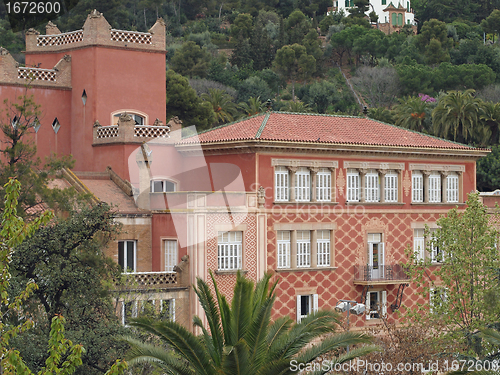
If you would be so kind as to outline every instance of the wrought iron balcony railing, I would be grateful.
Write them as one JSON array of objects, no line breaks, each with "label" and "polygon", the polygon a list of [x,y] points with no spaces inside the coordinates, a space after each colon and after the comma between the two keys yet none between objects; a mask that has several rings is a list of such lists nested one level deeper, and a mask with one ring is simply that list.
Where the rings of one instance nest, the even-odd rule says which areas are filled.
[{"label": "wrought iron balcony railing", "polygon": [[409,278],[404,267],[398,264],[391,265],[376,266],[362,265],[354,265],[354,281],[391,281],[408,280]]}]

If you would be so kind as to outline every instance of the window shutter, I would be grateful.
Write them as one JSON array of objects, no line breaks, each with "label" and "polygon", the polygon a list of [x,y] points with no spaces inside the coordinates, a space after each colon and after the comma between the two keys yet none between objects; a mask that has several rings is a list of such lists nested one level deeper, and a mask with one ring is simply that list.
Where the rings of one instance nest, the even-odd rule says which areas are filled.
[{"label": "window shutter", "polygon": [[416,258],[418,261],[424,260],[425,250],[425,241],[423,237],[414,237],[414,250]]},{"label": "window shutter", "polygon": [[131,271],[135,272],[135,248],[134,250],[135,245],[135,241],[128,241],[126,242],[127,252],[127,263],[126,261],[127,270],[131,270]]},{"label": "window shutter", "polygon": [[302,296],[298,295],[296,297],[296,307],[297,319],[297,323],[300,323],[301,321],[301,297]]},{"label": "window shutter", "polygon": [[384,318],[387,316],[387,293],[386,291],[382,291],[381,294],[381,313]]},{"label": "window shutter", "polygon": [[288,170],[284,167],[276,167],[275,172],[275,201],[288,201],[288,187],[289,181]]},{"label": "window shutter", "polygon": [[316,313],[318,310],[318,294],[314,294],[312,295],[313,303],[313,311],[311,312]]},{"label": "window shutter", "polygon": [[175,320],[175,299],[171,299],[171,320],[175,322],[176,318]]},{"label": "window shutter", "polygon": [[300,168],[295,174],[295,197],[296,201],[310,201],[310,173],[309,169],[305,168]]},{"label": "window shutter", "polygon": [[316,189],[316,193],[317,201],[331,201],[331,172],[322,169],[317,173],[316,182],[317,186]]},{"label": "window shutter", "polygon": [[423,202],[423,177],[422,173],[418,172],[412,172],[412,202]]}]

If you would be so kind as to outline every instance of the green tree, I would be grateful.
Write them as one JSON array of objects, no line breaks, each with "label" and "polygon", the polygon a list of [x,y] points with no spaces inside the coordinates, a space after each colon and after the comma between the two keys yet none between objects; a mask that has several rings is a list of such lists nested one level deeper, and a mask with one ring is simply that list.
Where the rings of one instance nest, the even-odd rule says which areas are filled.
[{"label": "green tree", "polygon": [[475,90],[467,90],[463,92],[455,91],[451,91],[440,98],[438,104],[432,113],[432,117],[434,129],[434,134],[444,138],[450,139],[461,142],[473,140],[479,133],[480,129],[479,119],[481,104],[480,100],[474,97]]},{"label": "green tree", "polygon": [[112,259],[105,256],[102,251],[117,231],[109,207],[105,204],[100,204],[90,208],[84,207],[69,213],[67,218],[62,218],[52,222],[50,226],[42,227],[16,248],[12,258],[11,268],[17,289],[34,281],[38,287],[26,304],[26,311],[35,316],[35,327],[12,342],[19,347],[23,357],[29,359],[28,364],[33,371],[39,371],[46,359],[46,353],[40,349],[46,347],[50,324],[55,315],[63,315],[68,322],[66,333],[68,337],[84,346],[86,350],[82,357],[83,365],[78,371],[87,374],[95,374],[104,373],[111,365],[115,359],[123,356],[125,349],[123,343],[118,343],[113,339],[113,335],[122,334],[124,330],[116,315],[110,295],[110,288],[114,287],[114,280],[120,278],[120,269]]},{"label": "green tree", "polygon": [[233,102],[233,98],[229,95],[223,90],[219,89],[208,89],[209,92],[201,94],[201,100],[207,101],[211,104],[215,114],[216,120],[216,124],[219,124],[228,122],[233,121],[237,113],[237,105]]},{"label": "green tree", "polygon": [[316,70],[316,59],[312,56],[307,54],[306,48],[304,46],[297,44],[290,45],[292,46],[287,45],[278,50],[273,64],[276,71],[284,77],[292,82],[292,98],[295,102],[295,83],[297,79],[306,79],[312,75]]},{"label": "green tree", "polygon": [[333,34],[330,39],[330,43],[332,47],[332,51],[335,55],[336,59],[338,65],[342,66],[344,57],[346,54],[349,59],[350,57],[351,59],[355,41],[362,37],[366,33],[368,32],[368,29],[362,26],[358,25],[354,25],[344,29],[339,32]]},{"label": "green tree", "polygon": [[478,160],[477,165],[477,190],[484,192],[490,192],[500,188],[500,145],[492,145],[492,151],[487,156],[482,158]]},{"label": "green tree", "polygon": [[431,20],[424,22],[419,35],[417,37],[418,44],[421,50],[424,51],[429,44],[434,39],[440,42],[442,48],[447,51],[451,48],[453,44],[453,40],[448,37],[448,33],[446,24],[436,19],[431,19]]},{"label": "green tree", "polygon": [[182,45],[182,47],[176,50],[170,62],[170,68],[181,75],[189,77],[198,77],[202,78],[206,77],[209,65],[210,59],[211,58],[209,53],[206,49],[199,46],[193,41],[188,41]]},{"label": "green tree", "polygon": [[369,0],[354,0],[354,7],[350,8],[349,11],[349,17],[358,18],[364,18],[366,15],[366,13],[369,9]]},{"label": "green tree", "polygon": [[247,102],[241,102],[240,101],[239,106],[248,116],[252,116],[260,113],[264,111],[265,107],[263,102],[260,99],[260,97],[250,97]]},{"label": "green tree", "polygon": [[[203,324],[201,318],[195,317],[192,323],[204,333],[197,337],[176,322],[157,322],[147,319],[136,319],[132,325],[159,338],[167,345],[168,349],[131,339],[126,340],[133,346],[129,355],[130,363],[154,362],[164,371],[174,374],[292,374],[291,360],[296,360],[297,364],[310,362],[323,355],[333,351],[336,355],[334,362],[342,363],[375,350],[373,346],[363,346],[352,350],[348,353],[343,353],[342,349],[349,345],[368,343],[372,340],[366,334],[349,332],[325,336],[334,333],[340,318],[334,312],[324,311],[312,314],[296,324],[288,317],[282,317],[272,323],[271,314],[275,296],[275,285],[269,285],[270,275],[265,276],[256,285],[238,272],[231,305],[221,293],[213,276],[211,280],[214,284],[215,296],[206,282],[198,278],[195,290],[205,314],[208,327]],[[324,337],[319,343],[313,344],[319,337]]]},{"label": "green tree", "polygon": [[271,90],[266,82],[262,79],[257,76],[252,76],[243,81],[240,85],[238,92],[238,101],[245,102],[251,97],[259,97],[264,102],[271,98],[272,94]]},{"label": "green tree", "polygon": [[480,119],[484,122],[485,126],[489,129],[489,144],[494,145],[498,144],[500,140],[499,138],[500,132],[500,103],[483,102],[481,108]]},{"label": "green tree", "polygon": [[423,298],[430,299],[430,305],[423,305],[411,311],[410,317],[419,321],[441,321],[446,329],[434,333],[438,336],[460,341],[465,344],[470,343],[470,335],[489,324],[497,322],[500,313],[498,271],[500,264],[499,254],[496,245],[499,233],[497,228],[500,219],[498,213],[490,214],[480,200],[478,193],[468,194],[467,206],[465,210],[452,209],[437,221],[438,228],[431,234],[427,232],[428,243],[427,250],[430,254],[434,250],[434,259],[442,264],[429,270],[433,264],[430,256],[423,258],[416,255],[411,248],[407,250],[412,260],[408,265],[410,274]]},{"label": "green tree", "polygon": [[297,43],[301,43],[305,36],[307,35],[311,28],[310,22],[307,18],[301,11],[297,9],[291,13],[289,17],[285,21],[285,31],[288,37],[288,43],[291,44]]},{"label": "green tree", "polygon": [[496,9],[491,12],[491,13],[488,17],[481,22],[481,26],[486,33],[491,33],[495,35],[496,34],[500,33],[500,10]]},{"label": "green tree", "polygon": [[431,120],[431,111],[433,104],[421,99],[423,97],[406,97],[399,99],[399,104],[395,106],[393,114],[394,113],[395,125],[422,132],[430,130]]},{"label": "green tree", "polygon": [[231,36],[236,39],[246,39],[250,38],[250,35],[253,27],[253,17],[249,14],[242,13],[237,16],[230,28]]},{"label": "green tree", "polygon": [[204,102],[196,95],[196,91],[190,87],[188,80],[184,77],[169,69],[166,74],[166,111],[168,117],[177,116],[183,121],[184,126],[195,125],[202,129],[208,129],[215,121],[215,114],[209,102]]},{"label": "green tree", "polygon": [[425,59],[426,64],[433,65],[438,64],[442,62],[446,62],[450,60],[450,55],[447,51],[443,49],[440,41],[436,38],[432,38],[429,43],[425,48],[424,57],[425,55]]}]

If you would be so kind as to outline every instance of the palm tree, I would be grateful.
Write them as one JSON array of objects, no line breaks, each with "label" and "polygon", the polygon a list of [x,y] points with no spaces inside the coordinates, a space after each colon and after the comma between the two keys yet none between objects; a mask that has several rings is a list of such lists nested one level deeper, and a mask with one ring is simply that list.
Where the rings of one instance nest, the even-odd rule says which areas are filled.
[{"label": "palm tree", "polygon": [[266,276],[255,285],[238,272],[231,305],[219,290],[212,273],[211,278],[215,291],[215,298],[207,283],[198,278],[195,291],[206,316],[208,330],[200,318],[195,316],[192,323],[203,332],[197,337],[177,322],[157,321],[146,318],[135,319],[131,325],[157,337],[167,345],[157,346],[130,338],[125,339],[132,346],[128,360],[130,364],[135,364],[148,362],[157,364],[162,370],[169,374],[238,375],[261,375],[292,374],[291,360],[296,360],[297,364],[308,363],[329,352],[334,352],[337,356],[332,363],[342,363],[376,350],[375,346],[361,346],[347,353],[341,350],[349,345],[368,343],[372,340],[367,334],[347,332],[333,334],[339,322],[339,316],[331,311],[322,311],[310,315],[296,324],[288,317],[283,317],[271,322],[271,314],[274,301],[276,284],[269,285],[270,275]]},{"label": "palm tree", "polygon": [[457,91],[450,91],[440,99],[438,104],[432,113],[434,129],[434,134],[446,138],[450,137],[455,141],[463,142],[472,140],[480,131],[478,124],[481,105],[481,101],[474,97],[475,90],[470,89],[463,92]]},{"label": "palm tree", "polygon": [[256,97],[250,97],[247,102],[247,103],[243,102],[239,103],[240,108],[249,116],[252,116],[260,113],[264,111],[264,103],[261,102],[260,97],[260,96]]},{"label": "palm tree", "polygon": [[287,105],[281,108],[280,111],[292,112],[295,113],[309,113],[313,112],[312,108],[306,103],[304,103],[300,101],[291,101],[287,103]]},{"label": "palm tree", "polygon": [[425,131],[430,118],[429,109],[431,105],[420,97],[408,97],[399,99],[399,104],[394,107],[394,115],[395,125],[421,132]]},{"label": "palm tree", "polygon": [[237,108],[236,104],[232,100],[234,99],[223,90],[219,89],[209,89],[210,92],[201,94],[201,99],[207,101],[211,104],[216,116],[216,123],[219,124],[233,121],[237,112]]},{"label": "palm tree", "polygon": [[499,140],[500,116],[500,103],[484,102],[481,108],[480,119],[484,121],[486,126],[489,130],[490,134],[489,140],[487,143],[491,145],[498,144]]}]

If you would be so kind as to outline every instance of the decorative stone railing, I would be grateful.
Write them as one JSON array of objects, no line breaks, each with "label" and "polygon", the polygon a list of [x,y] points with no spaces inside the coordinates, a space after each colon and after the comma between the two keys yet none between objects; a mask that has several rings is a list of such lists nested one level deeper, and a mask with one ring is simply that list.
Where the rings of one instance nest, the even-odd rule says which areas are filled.
[{"label": "decorative stone railing", "polygon": [[82,42],[84,37],[83,30],[78,30],[76,31],[52,35],[37,35],[37,46],[41,47],[52,46],[58,46],[70,44],[80,42]]},{"label": "decorative stone railing", "polygon": [[101,13],[94,9],[88,16],[81,30],[65,33],[61,33],[55,24],[49,22],[46,27],[46,35],[42,35],[36,30],[32,28],[26,31],[26,53],[66,50],[70,48],[79,48],[85,46],[108,46],[139,49],[140,50],[156,51],[164,53],[166,45],[165,32],[165,23],[160,17],[148,32],[141,32],[112,29],[110,25]]},{"label": "decorative stone railing", "polygon": [[132,31],[119,30],[115,29],[111,29],[111,40],[114,41],[131,43],[146,44],[152,45],[152,34],[148,33]]},{"label": "decorative stone railing", "polygon": [[31,68],[27,67],[18,67],[18,78],[21,79],[35,80],[55,82],[56,80],[56,71],[52,69]]},{"label": "decorative stone railing", "polygon": [[166,126],[158,126],[150,125],[152,126],[144,125],[135,125],[134,130],[134,136],[142,138],[169,138],[170,127]]},{"label": "decorative stone railing", "polygon": [[174,272],[136,272],[132,273],[124,273],[123,275],[125,280],[123,285],[120,286],[127,289],[163,289],[171,287],[180,287],[177,276],[179,276]]},{"label": "decorative stone railing", "polygon": [[113,126],[109,126],[97,127],[96,129],[97,139],[105,139],[118,137],[119,133],[119,129],[118,125],[111,125]]}]

